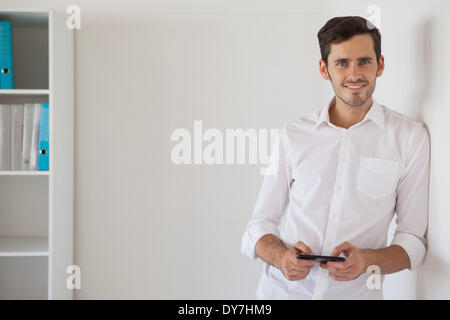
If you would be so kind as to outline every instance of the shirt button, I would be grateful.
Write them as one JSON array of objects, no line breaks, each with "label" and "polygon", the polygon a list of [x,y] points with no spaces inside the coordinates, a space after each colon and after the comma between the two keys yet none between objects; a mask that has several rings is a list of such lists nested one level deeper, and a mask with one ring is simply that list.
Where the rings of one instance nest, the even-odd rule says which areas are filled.
[{"label": "shirt button", "polygon": [[346,158],[342,158],[342,161],[345,162],[346,160]]},{"label": "shirt button", "polygon": [[341,186],[337,186],[337,188],[335,188],[339,191],[343,189],[342,188]]},{"label": "shirt button", "polygon": [[332,242],[330,241],[328,241],[327,244],[330,248],[332,246]]}]

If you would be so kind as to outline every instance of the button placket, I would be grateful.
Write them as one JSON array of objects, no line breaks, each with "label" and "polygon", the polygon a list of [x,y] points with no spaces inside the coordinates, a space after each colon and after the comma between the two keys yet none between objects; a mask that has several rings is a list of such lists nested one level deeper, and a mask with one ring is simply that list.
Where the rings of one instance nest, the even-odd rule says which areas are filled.
[{"label": "button placket", "polygon": [[[344,132],[341,139],[341,144],[339,152],[335,186],[335,191],[332,198],[330,208],[330,212],[321,255],[330,255],[335,245],[337,234],[339,222],[339,214],[342,201],[343,183],[342,179],[345,168],[346,161],[341,161],[341,159],[346,159],[348,152],[348,133]],[[316,285],[313,294],[313,299],[321,299],[328,285],[328,271],[321,268],[318,273]]]},{"label": "button placket", "polygon": [[322,254],[327,255],[331,254],[333,247],[339,244],[335,244],[337,236],[339,221],[340,214],[339,214],[342,202],[343,197],[342,193],[344,189],[343,182],[343,174],[345,169],[346,161],[342,161],[341,159],[346,159],[348,152],[348,132],[344,132],[341,139],[341,144],[339,153],[337,171],[336,175],[335,190],[331,204],[329,217],[328,221],[327,228],[324,240],[324,246],[322,249]]}]

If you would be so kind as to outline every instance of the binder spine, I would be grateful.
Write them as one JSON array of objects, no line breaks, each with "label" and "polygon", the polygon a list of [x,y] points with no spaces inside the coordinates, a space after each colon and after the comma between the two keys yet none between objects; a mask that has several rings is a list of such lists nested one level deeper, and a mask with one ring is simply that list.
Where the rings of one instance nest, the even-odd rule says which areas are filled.
[{"label": "binder spine", "polygon": [[22,154],[22,170],[30,170],[30,164],[31,146],[32,140],[33,122],[33,118],[34,104],[25,104],[24,107],[23,131]]},{"label": "binder spine", "polygon": [[11,169],[11,105],[0,104],[0,170],[4,171]]},{"label": "binder spine", "polygon": [[41,118],[39,134],[39,144],[38,165],[38,170],[49,170],[49,103],[43,103],[41,109]]},{"label": "binder spine", "polygon": [[0,89],[13,89],[13,72],[12,41],[11,26],[10,22],[6,21],[0,21]]},{"label": "binder spine", "polygon": [[40,103],[36,103],[32,106],[34,107],[33,118],[33,125],[31,142],[30,159],[30,170],[36,170],[38,169],[37,162],[38,164],[39,144],[39,137],[40,121],[41,105]]},{"label": "binder spine", "polygon": [[11,170],[18,171],[22,170],[22,153],[23,131],[23,121],[24,105],[18,104],[13,104],[11,111]]}]

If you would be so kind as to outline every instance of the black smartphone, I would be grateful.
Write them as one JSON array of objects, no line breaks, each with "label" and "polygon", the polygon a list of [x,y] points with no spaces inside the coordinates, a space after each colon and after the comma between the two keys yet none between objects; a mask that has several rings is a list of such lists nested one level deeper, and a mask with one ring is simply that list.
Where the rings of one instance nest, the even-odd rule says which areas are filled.
[{"label": "black smartphone", "polygon": [[339,262],[343,262],[346,260],[345,257],[335,256],[330,256],[314,255],[302,254],[298,254],[297,257],[298,259],[315,260],[319,262],[320,263],[324,263],[328,261]]}]

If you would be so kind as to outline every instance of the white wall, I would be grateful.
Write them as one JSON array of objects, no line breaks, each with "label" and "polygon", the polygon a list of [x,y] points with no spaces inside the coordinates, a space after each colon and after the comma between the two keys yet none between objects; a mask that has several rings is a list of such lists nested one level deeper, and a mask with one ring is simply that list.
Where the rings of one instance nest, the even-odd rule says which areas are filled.
[{"label": "white wall", "polygon": [[81,29],[76,31],[76,200],[75,261],[82,269],[82,289],[75,293],[78,299],[105,298],[186,298],[229,299],[252,298],[262,264],[247,259],[240,254],[240,238],[250,217],[262,179],[258,165],[174,165],[170,160],[170,152],[175,143],[170,141],[171,132],[177,128],[186,128],[193,133],[193,120],[202,120],[204,128],[257,128],[277,128],[302,114],[322,107],[332,96],[330,85],[319,77],[317,66],[319,51],[316,36],[318,30],[329,18],[339,15],[365,15],[367,6],[375,4],[381,8],[383,51],[386,58],[386,72],[378,81],[375,96],[379,102],[428,124],[432,141],[432,168],[428,255],[423,267],[417,274],[407,271],[387,277],[385,297],[390,298],[450,298],[450,252],[447,228],[449,221],[445,204],[450,174],[445,165],[449,156],[445,137],[449,130],[445,124],[449,111],[449,23],[445,22],[450,3],[443,1],[330,1],[131,1],[34,1],[2,0],[1,10],[12,8],[32,9],[52,7],[62,11],[70,4],[77,4],[82,12]]}]

